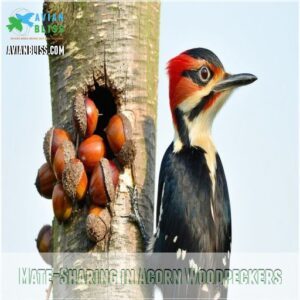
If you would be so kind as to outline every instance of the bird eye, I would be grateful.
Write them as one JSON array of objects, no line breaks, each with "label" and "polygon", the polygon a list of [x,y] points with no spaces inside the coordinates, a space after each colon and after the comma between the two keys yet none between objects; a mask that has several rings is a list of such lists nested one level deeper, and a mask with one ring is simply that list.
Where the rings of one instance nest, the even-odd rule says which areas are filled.
[{"label": "bird eye", "polygon": [[200,80],[205,83],[208,82],[211,76],[210,69],[209,71],[208,67],[204,66],[200,68],[199,74]]}]

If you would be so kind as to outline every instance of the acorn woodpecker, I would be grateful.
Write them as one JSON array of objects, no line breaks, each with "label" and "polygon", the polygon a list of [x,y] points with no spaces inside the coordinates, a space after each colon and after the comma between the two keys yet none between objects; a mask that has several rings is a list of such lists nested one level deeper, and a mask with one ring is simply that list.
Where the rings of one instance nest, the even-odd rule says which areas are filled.
[{"label": "acorn woodpecker", "polygon": [[[257,78],[251,74],[240,74],[232,75],[226,72],[220,60],[212,51],[202,48],[194,48],[184,52],[169,61],[167,68],[169,76],[169,96],[170,106],[175,132],[174,140],[165,152],[160,168],[157,203],[157,230],[154,236],[149,251],[154,252],[174,252],[182,258],[189,253],[224,253],[228,255],[223,267],[229,268],[229,256],[231,248],[231,216],[229,196],[226,180],[221,160],[211,137],[211,129],[214,118],[235,88],[254,82]],[[208,292],[206,294],[199,292],[192,296],[199,298],[204,297],[213,299],[226,298],[227,290],[219,291],[209,291],[206,286],[202,286],[202,291]],[[191,293],[185,293],[184,296],[192,297]],[[176,298],[173,293],[172,298]]]}]

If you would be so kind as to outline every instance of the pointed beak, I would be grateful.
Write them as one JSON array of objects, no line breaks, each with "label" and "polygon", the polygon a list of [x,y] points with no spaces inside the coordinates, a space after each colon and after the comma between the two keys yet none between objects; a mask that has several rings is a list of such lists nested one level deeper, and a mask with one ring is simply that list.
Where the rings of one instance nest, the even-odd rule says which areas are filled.
[{"label": "pointed beak", "polygon": [[241,73],[243,74],[237,74],[233,75],[227,74],[226,78],[222,80],[215,85],[213,89],[214,92],[219,92],[231,89],[250,84],[257,80],[257,77],[254,75],[246,73]]}]

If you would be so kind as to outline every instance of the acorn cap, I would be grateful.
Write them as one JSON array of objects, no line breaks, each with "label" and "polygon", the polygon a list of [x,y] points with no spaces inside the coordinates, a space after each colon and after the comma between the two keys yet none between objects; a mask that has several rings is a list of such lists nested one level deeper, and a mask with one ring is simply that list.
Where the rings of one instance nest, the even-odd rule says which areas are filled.
[{"label": "acorn cap", "polygon": [[76,151],[74,145],[72,141],[67,140],[63,142],[60,147],[63,148],[64,158],[65,163],[69,162],[70,160],[76,156]]},{"label": "acorn cap", "polygon": [[76,128],[81,137],[87,137],[93,135],[97,127],[99,112],[93,100],[81,94],[77,94],[73,103],[73,118],[75,125]]},{"label": "acorn cap", "polygon": [[115,155],[117,159],[120,163],[121,165],[126,166],[130,165],[134,160],[136,155],[136,148],[134,142],[131,140],[126,140],[125,144],[122,147],[120,151],[116,154]]},{"label": "acorn cap", "polygon": [[125,136],[126,138],[126,140],[128,140],[132,139],[132,128],[131,123],[128,118],[127,118],[125,114],[121,113],[117,114],[120,116],[123,124]]},{"label": "acorn cap", "polygon": [[111,118],[107,127],[106,131],[108,142],[117,159],[121,165],[126,166],[131,164],[135,158],[136,152],[135,146],[132,140],[133,135],[131,123],[130,122],[126,115],[122,113],[118,113]]},{"label": "acorn cap", "polygon": [[77,188],[80,183],[82,176],[86,176],[84,166],[82,162],[78,159],[72,159],[72,160],[68,162],[63,172],[62,179],[63,188],[68,196],[73,199],[77,197]]},{"label": "acorn cap", "polygon": [[92,213],[87,216],[86,225],[86,230],[88,238],[92,241],[96,243],[97,243],[104,239],[108,232],[110,228],[110,225],[111,217],[109,213],[108,209],[102,209],[100,214],[96,215]]},{"label": "acorn cap", "polygon": [[51,151],[52,143],[53,133],[54,127],[51,127],[46,133],[44,138],[43,147],[44,154],[47,161],[51,166]]},{"label": "acorn cap", "polygon": [[71,138],[70,134],[63,129],[54,127],[51,127],[46,133],[44,138],[43,147],[45,157],[47,161],[51,166],[53,161],[57,148],[66,140],[71,140]]},{"label": "acorn cap", "polygon": [[119,177],[119,171],[117,167],[114,162],[110,161],[105,158],[104,157],[94,169],[90,179],[89,192],[92,203],[96,205],[105,206],[111,201],[114,201]]},{"label": "acorn cap", "polygon": [[103,158],[100,163],[101,168],[104,176],[105,186],[106,191],[109,197],[110,201],[114,201],[115,197],[115,191],[116,191],[115,187],[113,183],[113,175],[110,164],[109,160],[108,160],[105,158]]},{"label": "acorn cap", "polygon": [[109,200],[109,196],[106,189],[105,184],[104,176],[102,168],[100,163],[99,161],[96,167],[94,168],[90,178],[89,189],[89,193],[92,203],[98,205],[102,206],[106,206]]},{"label": "acorn cap", "polygon": [[[59,146],[54,157],[53,164],[53,169],[57,179],[61,179],[61,176],[65,166],[70,160],[76,157],[76,151],[74,145],[72,141],[66,140]],[[58,154],[62,154],[62,156],[58,158]],[[62,151],[61,153],[59,152]]]},{"label": "acorn cap", "polygon": [[76,127],[80,135],[83,137],[85,136],[87,129],[87,118],[86,114],[85,97],[81,94],[77,94],[73,103],[73,116]]}]

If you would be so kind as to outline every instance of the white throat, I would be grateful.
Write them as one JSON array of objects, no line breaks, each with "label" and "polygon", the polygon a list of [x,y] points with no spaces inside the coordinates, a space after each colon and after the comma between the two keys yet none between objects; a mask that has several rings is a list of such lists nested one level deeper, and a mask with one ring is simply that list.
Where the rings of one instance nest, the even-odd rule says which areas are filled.
[{"label": "white throat", "polygon": [[[215,101],[212,106],[206,109],[201,111],[193,120],[189,120],[187,112],[183,117],[184,121],[188,129],[190,145],[192,147],[198,147],[202,148],[205,152],[205,157],[210,174],[210,176],[212,183],[212,190],[214,195],[215,189],[216,161],[216,157],[217,151],[212,139],[211,132],[213,120],[218,112],[224,104],[228,98],[231,92],[226,92]],[[183,146],[182,142],[176,130],[175,129],[174,146],[174,152],[180,151]]]},{"label": "white throat", "polygon": [[205,152],[205,156],[207,165],[209,170],[212,183],[212,190],[214,194],[215,189],[215,185],[216,163],[216,149],[212,139],[211,132],[212,123],[213,119],[209,112],[202,112],[191,122],[187,120],[187,125],[189,129],[189,133],[190,145],[193,147],[201,147]]}]

